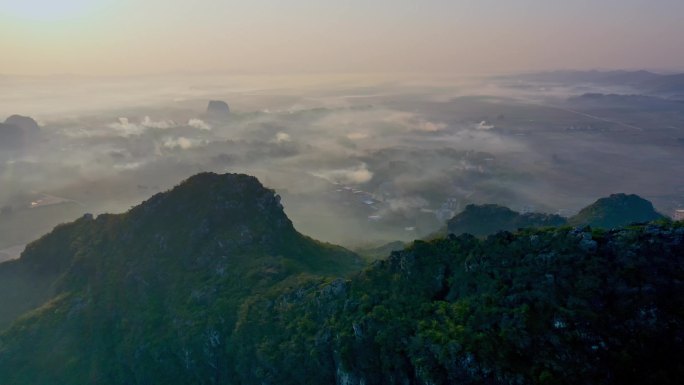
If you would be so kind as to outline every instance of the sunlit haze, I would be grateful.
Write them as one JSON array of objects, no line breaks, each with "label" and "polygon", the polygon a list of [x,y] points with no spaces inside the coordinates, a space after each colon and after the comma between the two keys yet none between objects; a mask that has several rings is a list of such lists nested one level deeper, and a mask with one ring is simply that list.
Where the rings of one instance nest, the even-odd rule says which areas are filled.
[{"label": "sunlit haze", "polygon": [[498,385],[601,384],[680,385],[684,371],[684,0],[0,0],[0,385],[68,384],[259,385],[270,384],[417,385],[479,384]]},{"label": "sunlit haze", "polygon": [[542,0],[501,1],[484,0],[372,1],[353,0],[341,2],[305,0],[280,1],[270,0],[239,1],[121,0],[66,0],[1,0],[0,5],[0,74],[46,75],[51,74],[110,75],[216,71],[232,73],[437,73],[478,74],[550,69],[571,69],[608,68],[677,70],[684,67],[684,52],[682,48],[684,2],[676,0],[599,0],[554,1]]}]

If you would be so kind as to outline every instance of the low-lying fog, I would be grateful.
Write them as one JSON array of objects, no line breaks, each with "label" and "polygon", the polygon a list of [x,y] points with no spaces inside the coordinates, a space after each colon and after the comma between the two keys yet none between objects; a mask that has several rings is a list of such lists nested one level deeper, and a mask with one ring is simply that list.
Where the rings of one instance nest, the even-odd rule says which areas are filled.
[{"label": "low-lying fog", "polygon": [[[26,133],[20,142],[0,142],[0,255],[0,259],[14,256],[18,247],[45,232],[56,223],[71,220],[85,213],[120,212],[200,171],[237,172],[254,175],[282,196],[285,209],[299,231],[316,238],[349,246],[419,238],[436,230],[468,203],[498,203],[516,209],[571,214],[600,197],[615,192],[636,193],[648,199],[665,215],[684,204],[684,181],[681,166],[684,162],[684,103],[671,101],[578,97],[588,92],[614,93],[622,90],[586,86],[541,86],[531,83],[481,79],[400,80],[354,77],[286,78],[204,76],[104,79],[65,77],[0,79],[0,122],[14,113],[31,117],[40,124],[40,132]],[[222,100],[230,104],[230,114],[206,113],[208,100]]]}]

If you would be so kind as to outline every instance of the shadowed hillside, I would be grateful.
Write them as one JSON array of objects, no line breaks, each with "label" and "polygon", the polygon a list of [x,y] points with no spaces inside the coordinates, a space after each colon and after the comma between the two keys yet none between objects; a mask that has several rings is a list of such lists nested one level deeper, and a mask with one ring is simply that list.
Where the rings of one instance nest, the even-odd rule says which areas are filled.
[{"label": "shadowed hillside", "polygon": [[233,376],[231,367],[227,363],[232,361],[231,335],[242,304],[247,298],[267,289],[291,286],[314,277],[345,275],[362,266],[357,256],[339,247],[320,243],[298,233],[284,213],[278,196],[261,185],[256,178],[244,175],[219,175],[206,173],[194,176],[168,192],[158,194],[123,215],[86,216],[75,222],[57,227],[53,232],[30,244],[19,260],[0,264],[1,290],[10,294],[2,307],[2,326],[19,317],[0,337],[0,376],[5,384],[46,383],[215,383]]},{"label": "shadowed hillside", "polygon": [[[358,256],[342,248],[320,243],[298,233],[284,213],[277,196],[251,176],[204,174],[194,176],[170,191],[156,195],[122,215],[87,216],[60,227],[29,245],[19,260],[0,264],[0,289],[9,294],[2,306],[4,331],[0,335],[0,376],[3,384],[64,383],[131,384],[471,384],[676,384],[683,375],[684,334],[679,326],[684,320],[684,224],[663,221],[609,230],[565,226],[497,233],[482,240],[467,234],[414,243],[363,270]],[[494,205],[486,208],[509,223],[548,223],[561,217],[516,213]]]}]

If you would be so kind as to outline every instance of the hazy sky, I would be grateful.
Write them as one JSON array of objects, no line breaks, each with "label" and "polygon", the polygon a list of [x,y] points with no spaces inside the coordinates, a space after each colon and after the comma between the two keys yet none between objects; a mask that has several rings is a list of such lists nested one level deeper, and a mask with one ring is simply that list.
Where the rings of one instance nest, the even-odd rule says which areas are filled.
[{"label": "hazy sky", "polygon": [[185,71],[218,71],[260,73],[393,72],[445,72],[459,74],[476,74],[540,69],[615,68],[684,69],[684,1],[680,0],[358,0],[248,0],[0,0],[0,74],[55,74],[122,75]]}]

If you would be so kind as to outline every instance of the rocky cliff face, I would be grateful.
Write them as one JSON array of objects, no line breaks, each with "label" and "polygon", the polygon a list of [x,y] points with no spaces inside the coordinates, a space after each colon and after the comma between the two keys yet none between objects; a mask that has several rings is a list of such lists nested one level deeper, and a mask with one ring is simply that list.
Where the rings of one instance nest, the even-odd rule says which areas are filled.
[{"label": "rocky cliff face", "polygon": [[[339,247],[319,243],[298,233],[284,212],[277,195],[262,186],[256,178],[244,175],[204,173],[194,176],[168,192],[156,195],[123,215],[86,216],[75,222],[60,226],[51,233],[29,245],[19,260],[0,265],[0,277],[15,277],[13,281],[2,281],[2,290],[16,294],[10,305],[3,303],[4,321],[13,323],[0,336],[0,377],[7,384],[60,382],[77,384],[95,381],[99,383],[214,383],[232,376],[232,331],[241,308],[254,294],[315,277],[343,275],[362,267],[356,255]],[[40,283],[33,291],[24,290],[36,282]]]}]

